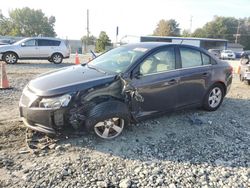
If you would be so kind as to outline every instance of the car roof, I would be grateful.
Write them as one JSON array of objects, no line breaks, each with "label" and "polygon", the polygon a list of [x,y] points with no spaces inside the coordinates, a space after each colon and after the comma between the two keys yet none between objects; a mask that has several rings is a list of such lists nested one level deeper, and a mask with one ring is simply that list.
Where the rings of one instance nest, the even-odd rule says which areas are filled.
[{"label": "car roof", "polygon": [[42,39],[53,40],[57,40],[62,41],[62,39],[50,37],[29,37],[24,39]]},{"label": "car roof", "polygon": [[139,43],[127,44],[123,46],[131,47],[134,48],[132,47],[142,48],[146,48],[150,50],[158,47],[171,46],[187,47],[197,49],[204,51],[204,49],[202,48],[191,45],[184,44],[180,44],[165,42],[141,42]]}]

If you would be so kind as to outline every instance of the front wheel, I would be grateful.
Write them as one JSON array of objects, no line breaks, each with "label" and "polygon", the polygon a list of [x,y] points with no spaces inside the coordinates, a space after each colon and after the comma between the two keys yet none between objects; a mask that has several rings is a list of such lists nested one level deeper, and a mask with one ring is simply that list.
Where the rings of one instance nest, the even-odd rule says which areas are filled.
[{"label": "front wheel", "polygon": [[16,54],[12,52],[8,52],[4,54],[3,59],[7,64],[13,64],[17,63],[18,58]]},{"label": "front wheel", "polygon": [[58,64],[62,63],[63,59],[63,57],[60,53],[56,53],[52,55],[51,58],[51,59],[54,64]]},{"label": "front wheel", "polygon": [[124,129],[124,128],[129,122],[129,115],[128,110],[126,105],[120,102],[116,101],[112,101],[108,102],[104,102],[97,105],[90,111],[87,120],[85,121],[85,125],[87,129],[89,132],[93,132],[99,137],[103,139],[112,139],[120,135]]},{"label": "front wheel", "polygon": [[203,104],[203,108],[208,111],[213,111],[217,110],[220,106],[223,100],[225,93],[224,95],[224,90],[221,84],[215,84],[209,89],[204,99]]}]

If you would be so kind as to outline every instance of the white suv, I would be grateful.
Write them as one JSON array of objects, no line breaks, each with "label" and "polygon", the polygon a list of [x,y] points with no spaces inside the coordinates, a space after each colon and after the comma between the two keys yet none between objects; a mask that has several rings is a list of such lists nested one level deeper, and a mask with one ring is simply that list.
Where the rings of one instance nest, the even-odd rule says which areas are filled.
[{"label": "white suv", "polygon": [[18,59],[46,59],[51,62],[57,64],[61,63],[64,58],[69,58],[70,54],[70,50],[68,46],[64,40],[52,38],[38,37],[34,37],[30,38],[26,38],[19,41],[11,45],[6,45],[0,46],[0,60],[2,60],[9,64],[16,64]]}]

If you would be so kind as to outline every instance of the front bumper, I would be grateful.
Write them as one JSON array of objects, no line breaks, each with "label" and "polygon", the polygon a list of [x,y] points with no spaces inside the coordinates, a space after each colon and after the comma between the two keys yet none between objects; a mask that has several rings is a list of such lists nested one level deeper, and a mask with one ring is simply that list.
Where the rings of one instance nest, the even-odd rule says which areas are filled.
[{"label": "front bumper", "polygon": [[48,134],[55,134],[57,130],[59,130],[63,128],[65,120],[65,115],[66,109],[58,109],[56,110],[48,109],[32,108],[20,106],[19,108],[20,112],[20,115],[24,123],[24,125],[31,129]]}]

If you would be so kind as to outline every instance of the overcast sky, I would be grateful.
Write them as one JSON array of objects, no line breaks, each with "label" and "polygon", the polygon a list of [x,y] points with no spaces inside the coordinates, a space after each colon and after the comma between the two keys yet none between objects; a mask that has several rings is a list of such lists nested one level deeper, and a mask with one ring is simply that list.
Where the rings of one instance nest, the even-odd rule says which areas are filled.
[{"label": "overcast sky", "polygon": [[0,0],[0,8],[5,16],[8,16],[8,11],[17,8],[27,7],[37,9],[42,9],[46,16],[54,15],[56,18],[55,30],[59,38],[79,39],[84,35],[86,35],[87,15],[87,9],[89,9],[90,17],[90,33],[97,37],[101,31],[106,31],[109,36],[113,41],[115,40],[116,26],[119,26],[119,39],[126,35],[130,35],[139,36],[152,34],[157,24],[160,19],[175,19],[180,25],[180,29],[190,29],[190,19],[192,15],[192,31],[199,27],[201,27],[207,22],[212,20],[214,15],[223,16],[232,16],[238,18],[250,17],[250,0],[98,0],[44,0]]}]

